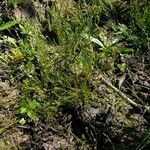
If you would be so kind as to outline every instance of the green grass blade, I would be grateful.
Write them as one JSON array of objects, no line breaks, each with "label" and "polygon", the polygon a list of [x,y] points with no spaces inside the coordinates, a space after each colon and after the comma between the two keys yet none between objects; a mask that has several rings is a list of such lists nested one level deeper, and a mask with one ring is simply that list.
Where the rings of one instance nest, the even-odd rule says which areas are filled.
[{"label": "green grass blade", "polygon": [[19,23],[19,21],[17,20],[13,20],[15,21],[10,21],[6,23],[0,25],[0,31],[2,31],[10,28],[15,25]]}]

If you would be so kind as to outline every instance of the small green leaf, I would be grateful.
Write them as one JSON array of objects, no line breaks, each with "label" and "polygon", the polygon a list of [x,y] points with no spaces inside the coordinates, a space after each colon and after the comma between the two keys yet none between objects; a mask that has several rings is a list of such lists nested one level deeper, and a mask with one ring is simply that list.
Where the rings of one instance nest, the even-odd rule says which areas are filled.
[{"label": "small green leaf", "polygon": [[28,110],[24,107],[21,107],[20,109],[20,113],[26,113],[27,111]]},{"label": "small green leaf", "polygon": [[103,43],[99,40],[98,39],[88,35],[88,34],[85,33],[81,35],[83,36],[83,37],[91,42],[93,42],[97,44],[102,47],[104,47]]},{"label": "small green leaf", "polygon": [[129,54],[133,52],[134,50],[131,48],[125,48],[121,50],[121,53],[124,54]]},{"label": "small green leaf", "polygon": [[93,42],[97,44],[103,48],[104,48],[104,46],[102,42],[96,38],[92,37],[90,37],[91,42]]},{"label": "small green leaf", "polygon": [[126,63],[120,63],[122,64],[118,64],[118,66],[121,72],[125,72],[126,68]]}]

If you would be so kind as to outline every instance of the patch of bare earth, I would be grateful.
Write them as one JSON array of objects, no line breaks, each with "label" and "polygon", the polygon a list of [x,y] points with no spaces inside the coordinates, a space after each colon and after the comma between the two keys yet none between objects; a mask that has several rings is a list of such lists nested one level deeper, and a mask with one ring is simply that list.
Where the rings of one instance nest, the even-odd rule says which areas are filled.
[{"label": "patch of bare earth", "polygon": [[7,81],[0,81],[0,149],[4,150],[13,149],[19,149],[19,144],[26,140],[27,140],[28,136],[24,134],[21,130],[17,128],[16,124],[17,122],[16,118],[14,114],[15,111],[14,110],[17,105],[17,99],[19,92],[14,86],[10,86],[9,82]]}]

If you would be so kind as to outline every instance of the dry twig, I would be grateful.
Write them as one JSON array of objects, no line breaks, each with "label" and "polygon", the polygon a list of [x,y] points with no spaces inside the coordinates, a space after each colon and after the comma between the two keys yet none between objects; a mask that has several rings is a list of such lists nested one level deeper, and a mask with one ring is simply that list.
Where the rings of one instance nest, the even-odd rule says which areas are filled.
[{"label": "dry twig", "polygon": [[114,86],[106,79],[102,76],[100,76],[100,78],[104,84],[110,88],[114,91],[121,97],[125,100],[132,105],[141,109],[145,109],[145,110],[150,112],[150,107],[141,105],[142,104],[138,104],[132,100],[128,97],[122,92]]}]

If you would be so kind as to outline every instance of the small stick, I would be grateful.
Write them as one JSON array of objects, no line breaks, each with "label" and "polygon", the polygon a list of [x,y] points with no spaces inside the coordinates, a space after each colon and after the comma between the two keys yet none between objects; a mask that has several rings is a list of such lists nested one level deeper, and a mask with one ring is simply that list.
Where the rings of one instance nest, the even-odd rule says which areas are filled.
[{"label": "small stick", "polygon": [[132,100],[128,97],[122,92],[114,86],[106,79],[104,77],[100,76],[100,78],[104,84],[111,88],[113,90],[121,97],[127,101],[131,104],[139,108],[144,108],[148,111],[150,111],[150,108],[142,105],[140,104],[138,104]]}]

